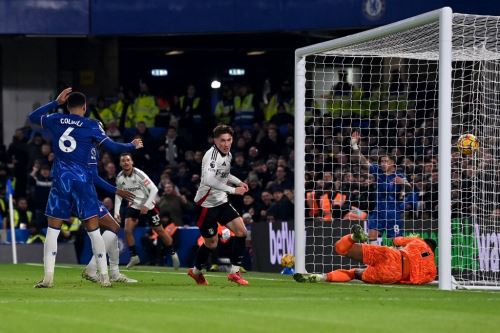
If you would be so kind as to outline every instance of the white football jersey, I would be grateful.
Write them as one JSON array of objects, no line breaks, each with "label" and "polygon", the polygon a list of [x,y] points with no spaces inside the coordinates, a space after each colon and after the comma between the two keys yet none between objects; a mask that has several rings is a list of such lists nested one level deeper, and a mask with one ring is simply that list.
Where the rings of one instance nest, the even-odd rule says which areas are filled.
[{"label": "white football jersey", "polygon": [[201,181],[194,200],[198,206],[199,205],[209,208],[218,206],[228,201],[228,193],[233,194],[235,193],[235,188],[228,185],[229,182],[235,185],[239,184],[240,180],[230,174],[232,156],[230,152],[224,156],[215,145],[205,153],[202,162],[202,168]]},{"label": "white football jersey", "polygon": [[[130,176],[126,176],[122,170],[118,175],[116,179],[116,187],[133,193],[136,196],[130,206],[136,209],[141,209],[142,206],[145,206],[149,209],[153,209],[155,206],[155,202],[154,200],[158,191],[157,187],[145,173],[141,170],[135,167],[134,167],[132,172]],[[154,198],[152,200],[148,200],[153,195],[154,193]],[[115,212],[116,210],[116,202],[115,204]]]}]

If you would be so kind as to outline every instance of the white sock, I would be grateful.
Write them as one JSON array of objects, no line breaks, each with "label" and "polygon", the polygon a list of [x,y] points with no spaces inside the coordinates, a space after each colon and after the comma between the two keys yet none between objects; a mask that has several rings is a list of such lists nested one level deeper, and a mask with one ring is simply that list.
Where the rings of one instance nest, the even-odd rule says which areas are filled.
[{"label": "white sock", "polygon": [[119,251],[118,238],[116,234],[108,230],[106,230],[102,235],[105,245],[107,253],[109,257],[109,266],[111,275],[119,274]]},{"label": "white sock", "polygon": [[106,255],[106,251],[104,241],[100,233],[99,227],[95,231],[87,232],[91,240],[92,247],[93,253],[96,259],[98,268],[102,276],[103,275],[107,275],[108,273]]},{"label": "white sock", "polygon": [[90,261],[86,267],[86,271],[89,275],[93,276],[97,274],[97,262],[95,256],[93,255]]},{"label": "white sock", "polygon": [[240,266],[232,265],[231,264],[230,272],[228,273],[233,274],[239,272],[240,268]]},{"label": "white sock", "polygon": [[49,280],[53,279],[58,243],[57,245],[57,240],[60,230],[49,227],[47,228],[47,232],[44,244],[44,273],[45,275],[44,280]]}]

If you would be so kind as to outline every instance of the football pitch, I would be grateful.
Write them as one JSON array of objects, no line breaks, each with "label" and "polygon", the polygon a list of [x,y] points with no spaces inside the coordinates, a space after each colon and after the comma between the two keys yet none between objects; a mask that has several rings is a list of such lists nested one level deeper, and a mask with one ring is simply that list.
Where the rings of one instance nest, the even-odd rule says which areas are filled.
[{"label": "football pitch", "polygon": [[250,273],[244,274],[251,286],[242,287],[229,283],[224,273],[208,273],[209,286],[197,286],[185,273],[185,269],[178,271],[161,267],[141,267],[123,272],[129,276],[139,280],[138,284],[114,284],[112,288],[103,288],[80,277],[82,266],[56,266],[55,286],[51,289],[34,289],[33,285],[41,278],[44,268],[40,265],[21,264],[17,265],[0,265],[0,332],[183,332],[315,332],[498,332],[500,328],[500,292],[474,291],[442,292],[433,287],[379,286],[359,284],[301,284],[294,282],[290,276],[261,273]]}]

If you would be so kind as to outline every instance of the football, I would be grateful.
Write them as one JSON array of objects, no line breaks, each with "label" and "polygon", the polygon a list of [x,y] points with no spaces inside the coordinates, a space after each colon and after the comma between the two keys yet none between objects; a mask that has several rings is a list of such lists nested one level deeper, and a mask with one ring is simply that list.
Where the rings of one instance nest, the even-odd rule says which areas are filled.
[{"label": "football", "polygon": [[293,255],[289,254],[285,254],[281,259],[281,266],[286,268],[290,268],[294,267],[295,262],[295,258]]},{"label": "football", "polygon": [[479,147],[479,141],[475,135],[471,134],[464,134],[459,137],[459,138],[457,142],[457,147],[462,154],[466,155],[470,155],[474,153]]}]

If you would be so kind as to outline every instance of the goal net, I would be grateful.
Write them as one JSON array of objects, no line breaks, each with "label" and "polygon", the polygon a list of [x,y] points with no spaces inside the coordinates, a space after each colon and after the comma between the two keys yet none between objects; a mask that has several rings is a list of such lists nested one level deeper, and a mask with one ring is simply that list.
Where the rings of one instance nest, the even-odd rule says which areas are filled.
[{"label": "goal net", "polygon": [[[334,242],[349,232],[353,223],[361,224],[370,234],[372,241],[391,246],[393,236],[415,234],[438,241],[436,260],[439,265],[440,288],[450,289],[453,281],[464,287],[499,287],[500,223],[500,110],[500,64],[499,17],[453,14],[448,7],[387,26],[297,50],[296,55],[296,199],[296,270],[311,272],[326,272],[339,268],[364,267],[334,253]],[[479,139],[480,149],[471,155],[463,155],[456,147],[457,138],[463,133],[472,133]]]}]

